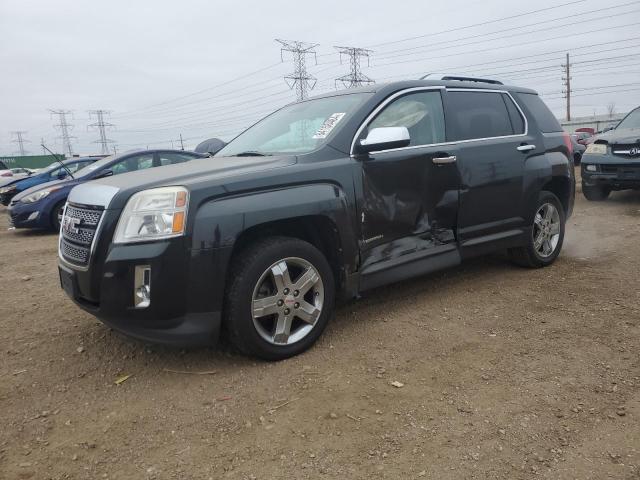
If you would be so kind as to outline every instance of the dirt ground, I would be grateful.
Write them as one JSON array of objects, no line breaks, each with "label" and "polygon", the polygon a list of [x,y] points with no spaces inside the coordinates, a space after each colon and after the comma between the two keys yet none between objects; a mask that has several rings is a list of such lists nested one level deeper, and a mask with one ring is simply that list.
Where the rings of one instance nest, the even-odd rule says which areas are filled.
[{"label": "dirt ground", "polygon": [[[514,267],[499,255],[478,259],[452,270],[373,291],[359,301],[343,305],[316,346],[299,357],[277,363],[265,363],[246,358],[225,347],[184,351],[145,345],[114,332],[74,306],[58,287],[55,235],[7,230],[6,212],[0,211],[0,479],[277,479],[332,478],[527,479],[640,479],[640,192],[620,192],[604,203],[588,203],[579,194],[575,213],[568,223],[565,247],[557,263],[548,269],[530,270]],[[130,374],[119,386],[114,380]]]}]

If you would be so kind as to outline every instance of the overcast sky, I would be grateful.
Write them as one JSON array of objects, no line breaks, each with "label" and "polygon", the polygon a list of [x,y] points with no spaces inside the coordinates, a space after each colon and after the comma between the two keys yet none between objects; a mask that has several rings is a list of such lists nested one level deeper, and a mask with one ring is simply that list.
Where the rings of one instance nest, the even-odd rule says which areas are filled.
[{"label": "overcast sky", "polygon": [[572,54],[573,116],[604,114],[611,103],[620,113],[640,104],[640,1],[606,0],[516,2],[504,0],[472,0],[455,7],[452,2],[431,2],[408,0],[401,2],[325,0],[321,2],[268,0],[223,2],[187,0],[176,2],[143,0],[69,1],[0,0],[0,154],[17,153],[10,131],[26,130],[27,151],[38,155],[41,137],[52,150],[63,151],[49,109],[71,109],[75,153],[98,152],[98,133],[87,126],[95,120],[86,111],[101,108],[112,112],[107,120],[116,126],[107,133],[120,151],[133,148],[175,146],[181,133],[188,148],[213,135],[228,138],[266,113],[296,98],[281,77],[294,70],[289,54],[281,64],[277,38],[316,42],[317,61],[308,57],[308,71],[319,79],[313,93],[335,89],[334,79],[348,72],[348,63],[340,64],[334,45],[372,48],[370,67],[363,59],[363,73],[378,82],[417,77],[430,72],[460,73],[491,77],[537,89],[558,117],[565,115],[561,65],[566,51]]}]

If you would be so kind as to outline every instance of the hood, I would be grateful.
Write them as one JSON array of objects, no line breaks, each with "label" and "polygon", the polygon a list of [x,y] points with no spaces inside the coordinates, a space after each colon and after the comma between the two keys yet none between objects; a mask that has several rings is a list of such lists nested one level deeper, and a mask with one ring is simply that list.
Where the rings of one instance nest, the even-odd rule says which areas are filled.
[{"label": "hood", "polygon": [[57,180],[44,183],[36,185],[32,187],[26,189],[14,196],[12,200],[16,202],[29,195],[35,192],[49,188],[58,186],[62,188],[63,187],[75,185],[78,181],[74,179],[65,179],[61,180]]},{"label": "hood", "polygon": [[[71,192],[69,200],[73,202],[107,206],[111,208],[121,208],[131,194],[143,190],[156,187],[177,185],[194,188],[201,183],[224,185],[227,180],[238,178],[244,175],[259,173],[294,165],[297,161],[296,156],[268,156],[264,157],[210,157],[172,165],[160,167],[104,178],[79,185]],[[118,193],[119,201],[109,204]]]},{"label": "hood", "polygon": [[17,179],[14,175],[13,177],[0,177],[0,188],[2,188],[10,185],[26,179],[23,177],[17,177]]},{"label": "hood", "polygon": [[635,128],[633,129],[615,129],[598,135],[594,138],[594,142],[605,142],[611,144],[640,144],[640,129]]}]

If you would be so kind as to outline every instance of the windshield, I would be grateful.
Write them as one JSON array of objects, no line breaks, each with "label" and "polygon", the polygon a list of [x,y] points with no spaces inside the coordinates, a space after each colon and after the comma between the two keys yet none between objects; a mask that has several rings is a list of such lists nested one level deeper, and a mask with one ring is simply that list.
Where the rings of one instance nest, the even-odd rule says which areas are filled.
[{"label": "windshield", "polygon": [[372,94],[366,93],[355,93],[315,99],[289,105],[275,112],[241,134],[215,155],[218,156],[257,155],[270,155],[278,153],[304,154],[315,150],[325,143],[332,132],[340,123],[344,124],[348,118],[364,100]]},{"label": "windshield", "polygon": [[640,108],[636,108],[636,109],[629,113],[616,127],[616,129],[635,129],[640,128]]},{"label": "windshield", "polygon": [[75,178],[79,178],[88,175],[97,170],[101,168],[112,161],[116,157],[113,155],[101,159],[95,162],[94,162],[83,168],[78,170],[77,172],[73,174]]}]

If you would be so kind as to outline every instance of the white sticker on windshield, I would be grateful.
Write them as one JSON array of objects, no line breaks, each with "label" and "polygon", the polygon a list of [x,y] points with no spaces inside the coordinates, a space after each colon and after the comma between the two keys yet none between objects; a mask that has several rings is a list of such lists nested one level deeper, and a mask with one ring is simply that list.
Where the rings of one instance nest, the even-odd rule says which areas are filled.
[{"label": "white sticker on windshield", "polygon": [[339,113],[335,113],[329,116],[323,123],[319,128],[312,138],[315,139],[322,139],[326,138],[341,119],[345,116],[346,112]]}]

